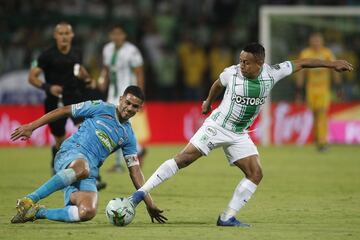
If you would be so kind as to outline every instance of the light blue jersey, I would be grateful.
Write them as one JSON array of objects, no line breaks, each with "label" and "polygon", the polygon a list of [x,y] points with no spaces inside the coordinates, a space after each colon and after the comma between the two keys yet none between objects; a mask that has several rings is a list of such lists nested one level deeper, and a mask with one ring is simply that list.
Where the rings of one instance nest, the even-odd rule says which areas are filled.
[{"label": "light blue jersey", "polygon": [[108,156],[113,152],[120,148],[122,149],[125,160],[126,159],[137,154],[136,141],[131,125],[128,121],[124,123],[120,123],[117,114],[115,105],[98,100],[94,101],[87,101],[71,105],[72,115],[74,118],[81,117],[85,118],[77,132],[76,132],[62,144],[60,151],[64,149],[71,149],[78,148],[81,153],[86,157],[92,166],[100,167]]}]

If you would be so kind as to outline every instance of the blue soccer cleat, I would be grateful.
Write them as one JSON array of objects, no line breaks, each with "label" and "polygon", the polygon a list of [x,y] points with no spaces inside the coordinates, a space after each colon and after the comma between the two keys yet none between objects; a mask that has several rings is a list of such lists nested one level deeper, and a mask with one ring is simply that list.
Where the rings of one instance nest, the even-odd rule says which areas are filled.
[{"label": "blue soccer cleat", "polygon": [[225,226],[242,227],[250,227],[250,225],[245,223],[242,223],[239,221],[234,217],[232,217],[226,221],[222,221],[220,216],[219,215],[216,226]]},{"label": "blue soccer cleat", "polygon": [[129,197],[129,200],[133,206],[134,207],[136,207],[144,198],[146,194],[144,193],[146,192],[140,191],[136,191],[136,192],[132,194],[133,195]]}]

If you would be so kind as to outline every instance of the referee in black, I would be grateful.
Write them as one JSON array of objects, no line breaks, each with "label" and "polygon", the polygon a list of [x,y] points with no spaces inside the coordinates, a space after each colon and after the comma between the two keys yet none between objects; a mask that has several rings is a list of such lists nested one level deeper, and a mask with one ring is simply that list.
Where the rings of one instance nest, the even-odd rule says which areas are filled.
[{"label": "referee in black", "polygon": [[[82,65],[81,52],[71,46],[74,35],[71,24],[65,22],[61,22],[56,25],[53,35],[56,44],[48,49],[42,52],[36,62],[35,60],[29,74],[29,83],[36,87],[45,91],[46,97],[44,104],[45,112],[47,113],[61,106],[78,103],[83,101],[90,100],[90,92],[93,92],[96,83],[90,77],[87,71]],[[48,124],[55,139],[55,144],[52,148],[52,168],[54,173],[54,158],[62,143],[66,137],[65,126],[67,119],[63,118]],[[107,185],[99,180],[97,186],[99,191]],[[81,123],[82,119],[71,119],[77,127]],[[46,81],[44,82],[38,78],[41,73],[43,73]]]}]

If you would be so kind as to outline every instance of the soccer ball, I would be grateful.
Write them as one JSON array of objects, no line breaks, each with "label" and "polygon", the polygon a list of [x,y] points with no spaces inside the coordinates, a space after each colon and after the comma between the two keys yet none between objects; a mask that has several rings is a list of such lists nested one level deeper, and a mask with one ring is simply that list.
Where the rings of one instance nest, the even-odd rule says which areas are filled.
[{"label": "soccer ball", "polygon": [[106,211],[105,212],[109,222],[114,225],[117,226],[125,226],[132,222],[135,216],[135,209],[132,204],[128,199],[129,198],[115,198],[111,200],[110,200],[106,207]]}]

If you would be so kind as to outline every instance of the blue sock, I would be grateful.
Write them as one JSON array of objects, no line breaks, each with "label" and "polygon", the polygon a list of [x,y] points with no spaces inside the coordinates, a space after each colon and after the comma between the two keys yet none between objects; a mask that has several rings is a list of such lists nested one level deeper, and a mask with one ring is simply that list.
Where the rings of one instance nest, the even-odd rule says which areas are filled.
[{"label": "blue sock", "polygon": [[64,187],[68,186],[76,181],[76,175],[74,170],[70,168],[68,169],[64,169],[60,171],[55,175],[49,179],[49,180],[36,190],[27,196],[28,198],[32,199],[35,203],[44,198],[48,196],[54,192],[64,188]]},{"label": "blue sock", "polygon": [[69,222],[76,222],[80,221],[78,210],[78,206],[69,206],[62,208],[52,209],[40,208],[39,210],[36,214],[36,218],[39,219],[47,219],[56,221]]},{"label": "blue sock", "polygon": [[129,200],[132,202],[135,207],[144,199],[146,194],[145,193],[145,192],[139,190],[135,192],[131,195],[133,196],[130,196]]}]

